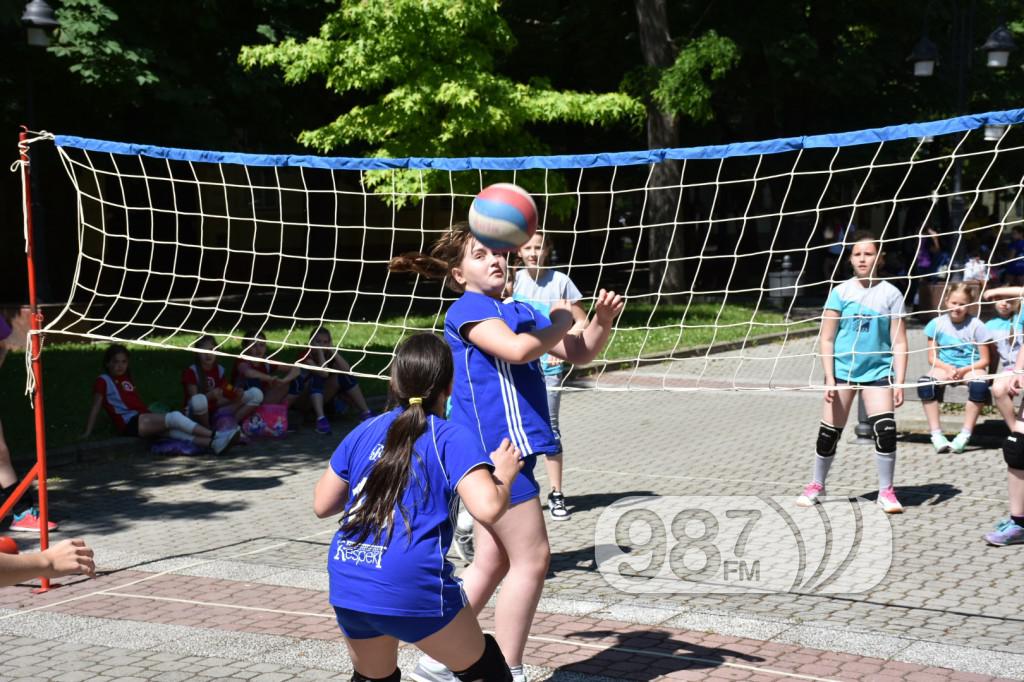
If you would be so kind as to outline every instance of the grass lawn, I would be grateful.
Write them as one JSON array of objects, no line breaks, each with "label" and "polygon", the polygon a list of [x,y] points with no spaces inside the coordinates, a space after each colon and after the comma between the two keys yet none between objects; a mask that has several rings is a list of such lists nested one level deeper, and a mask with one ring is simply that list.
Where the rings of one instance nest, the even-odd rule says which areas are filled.
[{"label": "grass lawn", "polygon": [[[761,311],[752,319],[752,308],[740,305],[693,304],[687,311],[684,306],[661,304],[652,318],[650,305],[628,304],[616,332],[600,359],[610,360],[635,358],[640,353],[648,354],[716,342],[723,342],[787,330],[782,314],[771,311]],[[42,356],[48,447],[55,448],[75,443],[84,427],[91,401],[91,385],[101,371],[103,345],[46,343]],[[195,337],[177,337],[167,342],[175,347],[130,346],[132,374],[142,398],[158,410],[177,409],[184,401],[179,375],[193,360],[185,348]],[[4,388],[0,402],[0,416],[8,443],[16,460],[23,461],[34,459],[34,424],[31,406],[22,389],[25,382],[24,353],[12,351],[0,371],[0,383]],[[331,324],[334,341],[344,338],[343,347],[365,349],[366,353],[346,352],[344,357],[360,372],[375,374],[385,371],[389,354],[404,334],[400,318],[393,318],[380,325],[369,323]],[[288,338],[292,344],[307,339],[312,327],[267,332],[271,346]],[[363,391],[368,397],[386,393],[385,379],[359,378]],[[441,327],[434,317],[409,317],[404,325],[422,328]],[[107,418],[101,415],[92,439],[104,439],[114,434]],[[224,352],[238,352],[239,344],[225,345]],[[678,321],[686,310],[686,326],[681,328]],[[231,359],[223,358],[221,362],[230,371]],[[296,353],[285,351],[285,357],[294,358]],[[806,324],[790,325],[791,330]]]}]

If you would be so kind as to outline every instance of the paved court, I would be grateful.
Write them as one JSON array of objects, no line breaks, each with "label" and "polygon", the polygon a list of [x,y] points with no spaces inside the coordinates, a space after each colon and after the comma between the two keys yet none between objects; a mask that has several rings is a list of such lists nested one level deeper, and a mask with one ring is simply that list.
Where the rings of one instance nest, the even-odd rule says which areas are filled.
[{"label": "paved court", "polygon": [[[907,512],[892,519],[892,563],[878,584],[858,593],[693,594],[669,585],[653,594],[629,594],[613,587],[595,565],[595,525],[611,503],[626,496],[760,496],[788,500],[799,492],[810,472],[821,395],[808,393],[642,392],[569,392],[563,400],[563,436],[567,445],[565,486],[573,516],[569,522],[549,524],[553,556],[551,570],[526,657],[534,680],[662,679],[1024,679],[1024,586],[1016,578],[1024,564],[1024,547],[990,548],[979,537],[1006,513],[1005,468],[998,450],[969,449],[964,455],[936,455],[926,443],[901,441],[895,486]],[[96,549],[102,575],[37,597],[23,587],[0,589],[0,638],[7,656],[0,677],[61,680],[310,679],[343,678],[350,668],[326,602],[325,554],[335,523],[316,519],[310,511],[311,489],[346,422],[338,422],[331,440],[305,432],[281,442],[235,449],[226,458],[157,458],[128,448],[112,458],[54,470],[52,506],[65,535],[84,535]],[[829,478],[829,494],[840,498],[870,495],[876,487],[872,449],[847,443],[848,429]],[[919,418],[920,404],[911,402],[897,413],[900,423]]]}]

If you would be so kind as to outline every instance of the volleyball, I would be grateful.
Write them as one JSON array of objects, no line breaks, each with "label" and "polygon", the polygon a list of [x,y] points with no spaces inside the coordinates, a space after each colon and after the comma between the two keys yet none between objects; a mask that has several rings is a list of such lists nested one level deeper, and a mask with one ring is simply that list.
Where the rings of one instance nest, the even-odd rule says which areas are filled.
[{"label": "volleyball", "polygon": [[19,554],[19,549],[17,543],[11,538],[5,536],[0,538],[0,553],[11,554]]},{"label": "volleyball", "polygon": [[537,229],[538,217],[536,205],[528,192],[515,184],[507,183],[497,183],[484,188],[473,200],[469,213],[470,230],[479,242],[494,251],[505,252],[515,250],[531,238]]}]

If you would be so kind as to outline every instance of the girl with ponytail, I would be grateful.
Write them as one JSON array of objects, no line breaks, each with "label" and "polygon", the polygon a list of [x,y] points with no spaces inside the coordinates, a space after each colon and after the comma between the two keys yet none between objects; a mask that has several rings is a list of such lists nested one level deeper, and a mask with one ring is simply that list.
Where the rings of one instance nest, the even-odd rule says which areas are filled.
[{"label": "girl with ponytail", "polygon": [[452,513],[460,496],[472,515],[482,523],[495,524],[508,508],[511,486],[521,467],[520,452],[505,439],[488,455],[475,434],[442,418],[451,391],[454,365],[449,347],[435,335],[424,332],[410,337],[397,348],[389,388],[390,410],[357,426],[338,446],[314,491],[314,511],[320,519],[341,513],[340,526],[329,548],[330,598],[355,668],[354,680],[398,680],[397,659],[398,640],[412,643],[466,680],[511,680],[497,644],[489,635],[486,639],[446,556],[453,537]]}]

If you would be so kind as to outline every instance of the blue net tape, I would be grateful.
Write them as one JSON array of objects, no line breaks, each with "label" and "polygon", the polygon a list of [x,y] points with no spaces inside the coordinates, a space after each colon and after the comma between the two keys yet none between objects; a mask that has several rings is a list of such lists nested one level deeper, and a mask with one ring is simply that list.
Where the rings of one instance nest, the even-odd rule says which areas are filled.
[{"label": "blue net tape", "polygon": [[450,171],[485,170],[570,169],[651,164],[670,159],[712,159],[780,153],[812,148],[834,148],[950,134],[972,130],[987,125],[1010,125],[1024,122],[1024,108],[977,114],[930,122],[899,125],[842,133],[783,138],[773,140],[698,147],[595,154],[507,157],[430,158],[426,157],[382,158],[327,157],[308,155],[267,155],[196,150],[124,143],[62,135],[55,136],[56,146],[125,155],[139,155],[155,158],[203,163],[220,163],[272,167],[298,167],[357,171],[399,169],[428,169]]}]

